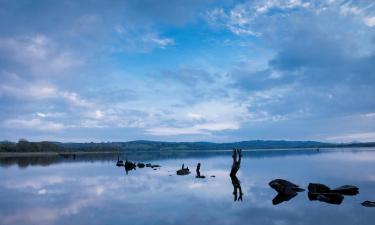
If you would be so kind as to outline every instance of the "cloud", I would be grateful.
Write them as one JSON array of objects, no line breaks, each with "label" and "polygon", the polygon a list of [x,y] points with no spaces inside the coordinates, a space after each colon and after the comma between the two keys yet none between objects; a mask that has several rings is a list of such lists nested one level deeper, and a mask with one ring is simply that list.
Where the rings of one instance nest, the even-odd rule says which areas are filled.
[{"label": "cloud", "polygon": [[[65,140],[69,135],[81,140],[92,135],[97,139],[114,137],[121,139],[119,132],[129,139],[138,138],[231,140],[252,137],[260,138],[275,137],[293,139],[294,136],[321,139],[338,136],[337,130],[324,131],[328,120],[332,128],[346,117],[361,118],[358,126],[353,120],[346,125],[344,133],[367,133],[375,129],[364,123],[371,120],[371,115],[374,111],[375,34],[373,29],[374,5],[369,1],[344,1],[262,0],[237,2],[233,1],[181,1],[173,3],[166,1],[156,3],[147,0],[118,2],[111,4],[100,2],[62,2],[54,3],[40,2],[27,6],[21,2],[4,2],[0,18],[0,103],[1,133],[7,138],[18,139],[23,127],[22,135],[41,138],[49,131],[51,138],[56,131]],[[51,21],[44,18],[56,18]]]},{"label": "cloud", "polygon": [[338,136],[329,137],[326,139],[330,141],[341,142],[371,142],[375,140],[375,132],[363,132],[361,133],[354,133],[346,134]]},{"label": "cloud", "polygon": [[47,121],[41,119],[35,118],[33,119],[28,119],[30,120],[24,119],[9,119],[2,122],[3,126],[4,126],[10,129],[28,129],[32,130],[51,131],[57,131],[62,129],[65,128],[64,124]]}]

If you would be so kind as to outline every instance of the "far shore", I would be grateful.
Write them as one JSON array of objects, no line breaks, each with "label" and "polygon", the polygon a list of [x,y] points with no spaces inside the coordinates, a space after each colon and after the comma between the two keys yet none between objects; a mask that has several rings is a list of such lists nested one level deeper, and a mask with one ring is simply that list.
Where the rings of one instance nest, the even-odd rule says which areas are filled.
[{"label": "far shore", "polygon": [[[137,153],[165,152],[185,152],[183,153],[190,152],[220,152],[233,151],[230,149],[210,149],[194,150],[192,149],[188,150],[174,149],[176,150],[168,149],[166,150],[132,150],[110,151],[71,151],[65,152],[67,151],[61,152],[0,152],[0,157],[21,157],[44,156],[61,156],[84,155],[97,155],[116,154]],[[243,149],[244,152],[249,152],[253,151],[257,152],[266,151],[285,151],[283,150],[292,151],[296,151],[311,150],[316,151],[317,149],[324,150],[356,150],[354,149],[363,150],[375,150],[375,147],[329,147],[323,148],[279,148],[257,149]]]},{"label": "far shore", "polygon": [[22,157],[41,156],[53,156],[64,155],[68,156],[75,155],[81,155],[100,154],[117,154],[120,152],[116,151],[102,151],[88,152],[79,151],[75,152],[0,152],[0,157]]}]

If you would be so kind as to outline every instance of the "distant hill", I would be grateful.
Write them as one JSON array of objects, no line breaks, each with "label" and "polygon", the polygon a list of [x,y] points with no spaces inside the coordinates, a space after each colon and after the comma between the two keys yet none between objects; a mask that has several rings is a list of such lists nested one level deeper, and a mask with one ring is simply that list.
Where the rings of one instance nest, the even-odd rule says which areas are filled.
[{"label": "distant hill", "polygon": [[297,141],[275,140],[258,140],[224,143],[198,142],[172,142],[150,141],[143,140],[124,142],[86,143],[72,143],[50,142],[42,141],[44,142],[29,142],[26,140],[21,140],[17,143],[4,141],[5,142],[0,142],[0,152],[67,152],[71,151],[78,152],[91,152],[114,151],[157,151],[180,150],[223,150],[235,148],[250,149],[277,149],[300,148],[314,148],[347,147],[375,147],[375,142],[361,143],[349,143],[339,144],[310,141]]}]

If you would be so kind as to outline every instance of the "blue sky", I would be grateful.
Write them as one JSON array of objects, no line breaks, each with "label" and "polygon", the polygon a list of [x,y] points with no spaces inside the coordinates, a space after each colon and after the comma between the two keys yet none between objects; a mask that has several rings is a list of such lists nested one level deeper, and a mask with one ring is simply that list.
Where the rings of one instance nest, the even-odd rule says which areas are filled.
[{"label": "blue sky", "polygon": [[25,138],[33,140],[80,141],[124,141],[141,139],[175,141],[208,141],[221,142],[258,139],[315,140],[334,142],[375,141],[375,3],[371,1],[305,1],[301,0],[209,1],[157,1],[145,0],[123,1],[14,1],[0,0],[0,138],[10,140]]}]

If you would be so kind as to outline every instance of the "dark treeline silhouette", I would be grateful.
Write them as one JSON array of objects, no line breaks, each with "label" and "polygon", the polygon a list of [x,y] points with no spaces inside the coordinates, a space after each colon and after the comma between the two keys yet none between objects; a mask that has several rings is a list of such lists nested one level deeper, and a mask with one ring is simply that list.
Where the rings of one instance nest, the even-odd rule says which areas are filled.
[{"label": "dark treeline silhouette", "polygon": [[73,145],[71,146],[68,144],[64,144],[57,142],[42,141],[40,142],[31,142],[24,139],[20,139],[17,143],[11,142],[6,141],[0,142],[0,152],[85,152],[114,151],[118,151],[120,150],[118,146],[102,143],[98,144],[90,143],[77,146]]},{"label": "dark treeline silhouette", "polygon": [[113,142],[92,143],[94,142],[86,143],[66,143],[42,141],[43,142],[30,142],[24,139],[22,139],[17,143],[6,141],[0,142],[0,152],[42,152],[81,151],[134,151],[132,150],[141,151],[161,151],[176,150],[180,151],[187,150],[227,150],[232,148],[232,146],[237,146],[242,149],[250,149],[250,145],[252,149],[273,149],[304,148],[316,148],[314,149],[322,148],[345,147],[375,147],[375,142],[363,143],[336,144],[311,141],[286,141],[282,140],[278,141],[266,141],[262,140],[246,141],[231,143],[221,143],[199,142],[168,142],[146,141]]}]

